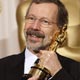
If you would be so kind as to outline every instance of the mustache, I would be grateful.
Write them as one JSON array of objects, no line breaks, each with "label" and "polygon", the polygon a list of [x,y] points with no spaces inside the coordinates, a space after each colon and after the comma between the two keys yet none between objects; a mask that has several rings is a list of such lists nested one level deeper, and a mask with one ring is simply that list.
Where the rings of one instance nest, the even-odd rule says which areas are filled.
[{"label": "mustache", "polygon": [[45,35],[41,33],[37,30],[30,29],[25,33],[28,35],[34,35],[39,38],[45,38]]}]

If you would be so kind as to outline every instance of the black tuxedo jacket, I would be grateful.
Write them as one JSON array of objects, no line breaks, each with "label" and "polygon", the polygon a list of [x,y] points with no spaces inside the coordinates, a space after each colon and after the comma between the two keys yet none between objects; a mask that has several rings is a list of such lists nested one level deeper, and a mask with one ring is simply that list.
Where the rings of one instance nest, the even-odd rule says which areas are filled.
[{"label": "black tuxedo jacket", "polygon": [[[21,80],[21,78],[24,72],[24,58],[25,60],[24,52],[21,53],[17,55],[10,56],[2,59],[0,59],[0,80]],[[75,61],[68,58],[66,58],[62,56],[58,55],[58,57],[63,67],[55,76],[53,76],[51,80],[80,80],[80,63]]]}]

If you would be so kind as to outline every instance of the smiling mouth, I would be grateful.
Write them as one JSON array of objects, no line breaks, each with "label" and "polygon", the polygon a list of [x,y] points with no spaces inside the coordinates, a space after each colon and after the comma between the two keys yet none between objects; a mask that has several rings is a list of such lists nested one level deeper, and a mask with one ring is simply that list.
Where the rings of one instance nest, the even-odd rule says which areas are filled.
[{"label": "smiling mouth", "polygon": [[28,35],[28,39],[32,42],[32,41],[35,42],[40,42],[42,38],[40,38],[34,35]]},{"label": "smiling mouth", "polygon": [[25,33],[28,35],[39,38],[45,38],[45,35],[41,33],[40,32],[35,30],[30,29]]}]

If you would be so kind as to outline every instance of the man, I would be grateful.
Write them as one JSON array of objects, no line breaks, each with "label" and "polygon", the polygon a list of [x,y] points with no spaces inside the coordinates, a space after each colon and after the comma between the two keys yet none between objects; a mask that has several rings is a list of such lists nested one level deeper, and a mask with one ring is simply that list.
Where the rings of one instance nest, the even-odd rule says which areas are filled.
[{"label": "man", "polygon": [[[55,50],[51,51],[48,51],[50,45],[55,35],[60,33],[64,26],[68,24],[68,14],[66,9],[64,5],[58,0],[32,0],[32,1],[29,8],[25,18],[25,26],[24,31],[26,39],[26,48],[21,54],[10,56],[0,60],[0,80],[21,80],[23,74],[28,74],[30,70],[30,67],[34,65],[34,63],[38,58],[40,59],[39,64],[40,65],[44,66],[47,70],[48,69],[51,75],[49,79],[50,80],[80,80],[80,64],[77,62],[68,58],[61,56],[58,54],[57,54]],[[33,76],[27,80],[38,80],[38,75],[34,76]]]}]

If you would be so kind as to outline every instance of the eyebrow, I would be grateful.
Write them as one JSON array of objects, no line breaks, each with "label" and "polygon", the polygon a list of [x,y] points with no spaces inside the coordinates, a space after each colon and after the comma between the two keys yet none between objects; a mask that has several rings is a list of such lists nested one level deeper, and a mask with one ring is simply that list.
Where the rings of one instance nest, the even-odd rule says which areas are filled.
[{"label": "eyebrow", "polygon": [[37,17],[35,15],[31,14],[27,15],[28,16],[32,16]]}]

